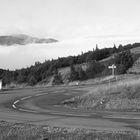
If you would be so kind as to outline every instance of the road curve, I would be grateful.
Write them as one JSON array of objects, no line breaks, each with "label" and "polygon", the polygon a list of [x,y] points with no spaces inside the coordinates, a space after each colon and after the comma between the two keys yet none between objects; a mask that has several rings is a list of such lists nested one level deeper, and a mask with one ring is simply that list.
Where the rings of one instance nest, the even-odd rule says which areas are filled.
[{"label": "road curve", "polygon": [[[112,130],[116,131],[125,130],[132,130],[136,131],[136,130],[140,125],[140,117],[139,113],[128,112],[124,113],[122,112],[92,111],[88,111],[64,108],[63,108],[59,106],[54,106],[56,102],[62,100],[64,97],[67,98],[74,96],[78,94],[82,94],[86,91],[84,86],[80,87],[76,86],[74,87],[59,87],[41,88],[19,89],[12,90],[6,91],[1,91],[0,94],[0,120],[3,120],[15,122],[20,122],[38,124],[54,126],[67,127],[86,128],[102,130]],[[46,99],[47,102],[49,102],[47,106],[42,103],[43,104],[39,103],[43,100],[41,99]]]}]

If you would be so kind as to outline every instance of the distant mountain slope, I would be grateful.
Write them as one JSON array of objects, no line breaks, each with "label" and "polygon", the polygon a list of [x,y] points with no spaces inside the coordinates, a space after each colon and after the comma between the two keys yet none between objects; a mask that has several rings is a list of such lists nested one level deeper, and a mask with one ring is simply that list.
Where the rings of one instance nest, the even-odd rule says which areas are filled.
[{"label": "distant mountain slope", "polygon": [[0,45],[8,46],[15,45],[24,45],[34,43],[41,43],[39,44],[44,43],[53,43],[58,41],[52,38],[46,38],[48,39],[44,38],[41,38],[33,37],[26,35],[22,34],[18,34],[16,35],[1,36],[0,37]]}]

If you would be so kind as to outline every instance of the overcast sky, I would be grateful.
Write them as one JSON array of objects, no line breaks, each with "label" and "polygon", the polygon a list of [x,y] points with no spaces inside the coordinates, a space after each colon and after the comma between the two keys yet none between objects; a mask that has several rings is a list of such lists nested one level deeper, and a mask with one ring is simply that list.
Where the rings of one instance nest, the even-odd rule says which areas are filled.
[{"label": "overcast sky", "polygon": [[[14,34],[19,33],[19,34],[23,33],[39,37],[52,37],[61,41],[56,45],[47,45],[45,50],[44,46],[40,49],[36,46],[31,45],[30,47],[22,50],[14,46],[10,48],[6,48],[0,47],[0,60],[1,68],[15,68],[24,67],[31,64],[35,61],[42,61],[45,59],[55,57],[81,53],[81,51],[85,51],[93,48],[96,43],[101,45],[103,47],[110,43],[114,44],[115,43],[125,42],[126,43],[137,41],[137,43],[140,39],[140,0],[0,0],[0,35]],[[21,58],[16,62],[18,56],[22,56],[22,60]],[[26,64],[25,58],[28,59],[28,63]],[[14,64],[11,64],[11,61],[14,61]],[[7,59],[3,62],[2,61],[3,59]],[[51,47],[51,50],[48,49]]]}]

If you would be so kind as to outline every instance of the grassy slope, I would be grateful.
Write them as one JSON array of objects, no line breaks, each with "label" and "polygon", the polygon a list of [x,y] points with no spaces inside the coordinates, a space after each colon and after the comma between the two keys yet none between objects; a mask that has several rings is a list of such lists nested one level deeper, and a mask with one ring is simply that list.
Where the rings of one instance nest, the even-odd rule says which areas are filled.
[{"label": "grassy slope", "polygon": [[79,96],[71,99],[69,100],[64,101],[64,104],[73,107],[75,107],[75,105],[78,109],[79,107],[91,109],[103,110],[130,111],[140,111],[140,75],[126,75],[124,79],[124,76],[115,82],[108,84],[110,83],[107,83],[103,85],[99,85],[91,89],[90,89],[88,93],[80,97]]}]

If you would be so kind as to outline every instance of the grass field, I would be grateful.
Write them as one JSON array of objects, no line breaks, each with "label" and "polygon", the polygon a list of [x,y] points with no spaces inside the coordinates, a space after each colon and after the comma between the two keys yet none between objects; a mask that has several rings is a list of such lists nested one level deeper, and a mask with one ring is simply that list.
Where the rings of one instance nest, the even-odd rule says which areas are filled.
[{"label": "grass field", "polygon": [[37,126],[28,124],[16,123],[10,123],[2,121],[0,123],[0,140],[137,140],[138,138],[138,137],[137,133],[127,131],[119,132],[100,131],[84,129],[77,129],[65,128],[55,127],[51,128],[48,126]]}]

